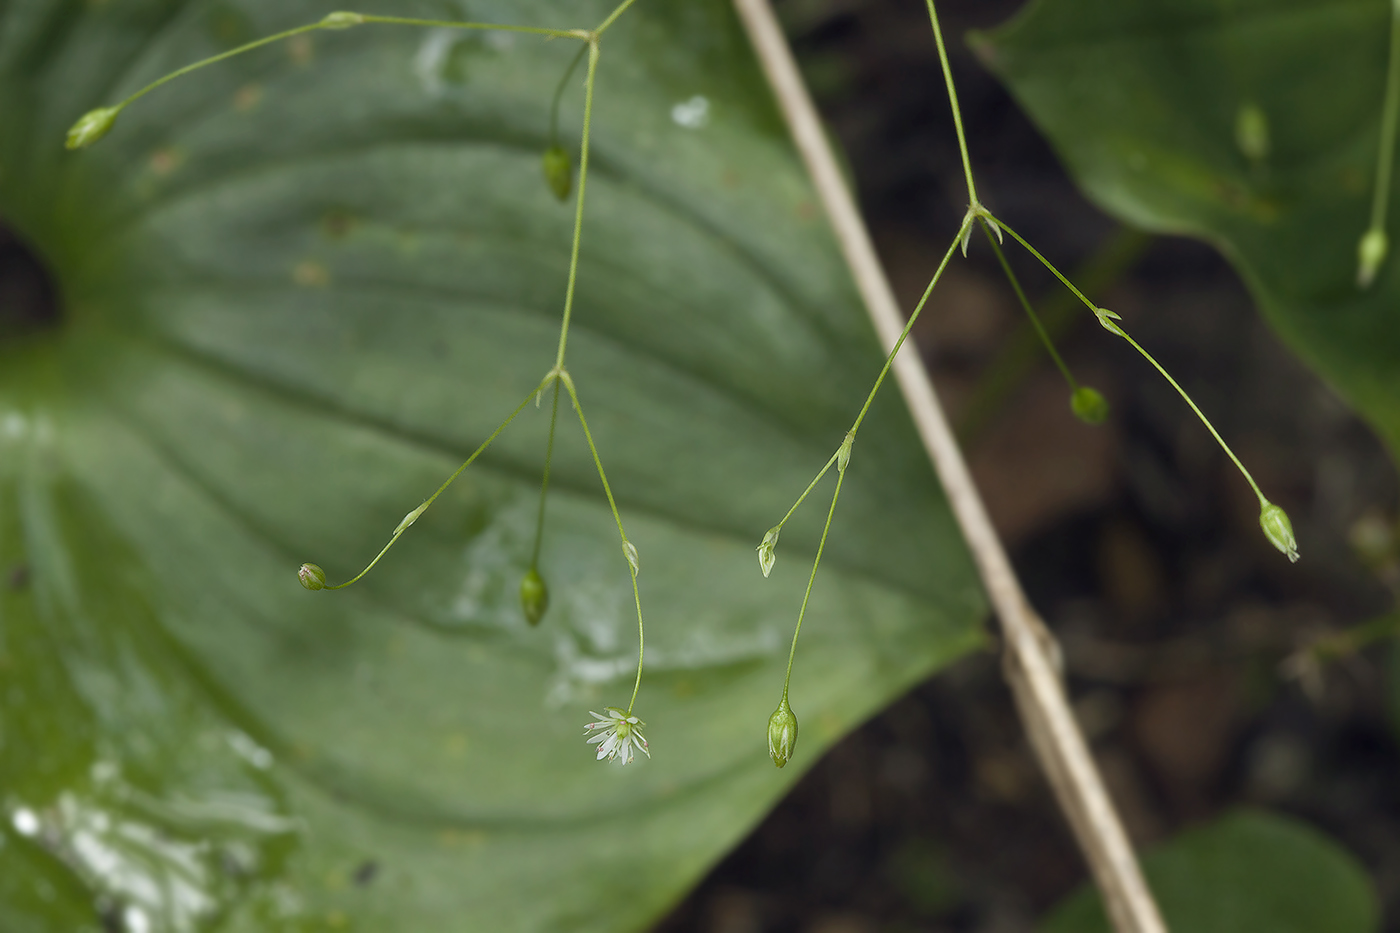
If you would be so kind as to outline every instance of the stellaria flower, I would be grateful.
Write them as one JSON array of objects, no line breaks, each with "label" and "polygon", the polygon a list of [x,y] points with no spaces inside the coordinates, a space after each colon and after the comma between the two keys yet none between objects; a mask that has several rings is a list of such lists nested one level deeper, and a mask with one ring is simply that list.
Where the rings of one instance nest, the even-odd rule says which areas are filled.
[{"label": "stellaria flower", "polygon": [[640,731],[646,724],[637,717],[616,707],[606,707],[602,713],[590,710],[590,714],[599,720],[585,725],[586,735],[596,729],[599,733],[587,739],[588,743],[599,743],[596,760],[621,758],[623,764],[631,762],[634,756],[633,749],[639,750],[649,758],[648,744]]}]

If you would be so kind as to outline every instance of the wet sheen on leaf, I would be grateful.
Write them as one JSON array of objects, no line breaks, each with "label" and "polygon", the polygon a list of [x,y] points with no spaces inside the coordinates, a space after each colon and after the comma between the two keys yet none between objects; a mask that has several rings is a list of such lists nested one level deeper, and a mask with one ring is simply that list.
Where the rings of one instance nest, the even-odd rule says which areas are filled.
[{"label": "wet sheen on leaf", "polygon": [[[785,527],[784,558],[764,580],[752,548],[837,445],[880,366],[880,353],[726,1],[636,5],[605,36],[570,366],[644,570],[648,671],[638,699],[652,759],[600,765],[578,734],[588,710],[627,702],[637,647],[628,567],[582,436],[562,418],[540,571],[549,579],[549,612],[532,628],[521,606],[549,413],[531,407],[353,590],[307,592],[297,568],[314,560],[332,581],[348,578],[552,366],[574,215],[539,179],[551,94],[576,47],[534,37],[375,27],[311,34],[190,75],[131,106],[96,145],[65,152],[67,126],[173,68],[333,11],[315,3],[11,0],[0,14],[0,214],[53,268],[64,304],[61,327],[0,339],[0,930],[191,930],[639,930],[682,894],[843,731],[974,644],[983,601],[949,513],[897,397],[877,404],[852,463],[792,684],[804,714],[803,749],[782,773],[769,761],[763,733],[822,515],[801,513]],[[461,13],[547,27],[596,25],[606,3],[456,3]],[[361,12],[440,16],[442,3],[372,4]],[[577,141],[582,87],[566,93],[560,134]],[[707,120],[682,116],[701,99]]]}]

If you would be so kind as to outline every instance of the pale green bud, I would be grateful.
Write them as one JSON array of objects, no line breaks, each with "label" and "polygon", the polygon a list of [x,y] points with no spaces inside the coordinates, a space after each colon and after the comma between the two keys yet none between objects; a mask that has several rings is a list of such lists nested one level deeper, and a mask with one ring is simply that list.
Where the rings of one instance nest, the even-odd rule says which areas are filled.
[{"label": "pale green bud", "polygon": [[365,23],[365,17],[361,14],[350,12],[338,11],[326,15],[320,22],[321,28],[332,29],[345,29]]},{"label": "pale green bud", "polygon": [[1079,386],[1071,395],[1071,409],[1075,416],[1084,423],[1091,425],[1100,425],[1107,419],[1109,412],[1109,405],[1103,395],[1093,388],[1086,386]]},{"label": "pale green bud", "polygon": [[623,551],[630,568],[631,572],[634,577],[639,573],[639,556],[636,547],[629,541],[623,541]]},{"label": "pale green bud", "polygon": [[1367,288],[1372,284],[1388,253],[1388,238],[1384,230],[1377,228],[1366,230],[1358,244],[1358,269],[1357,280],[1359,288]]},{"label": "pale green bud", "polygon": [[851,452],[855,436],[854,431],[848,431],[844,438],[837,455],[837,467],[839,473],[844,473],[850,460]]},{"label": "pale green bud", "polygon": [[68,131],[65,144],[67,149],[74,150],[87,147],[101,139],[111,128],[120,110],[120,107],[104,107],[92,110],[81,116]]},{"label": "pale green bud", "polygon": [[551,190],[559,201],[565,201],[569,196],[572,185],[572,169],[570,156],[562,146],[552,145],[545,150],[542,161],[544,175]]},{"label": "pale green bud", "polygon": [[1282,508],[1266,501],[1261,508],[1260,525],[1267,539],[1292,562],[1296,562],[1299,558],[1296,542],[1290,520]]},{"label": "pale green bud", "polygon": [[520,598],[525,617],[531,626],[537,626],[548,608],[548,590],[544,580],[536,567],[531,567],[524,576],[520,585]]},{"label": "pale green bud", "polygon": [[1248,102],[1240,106],[1236,114],[1235,127],[1235,141],[1242,154],[1252,161],[1259,162],[1266,158],[1270,151],[1270,135],[1267,115],[1256,103]]},{"label": "pale green bud", "polygon": [[321,590],[326,587],[326,576],[323,570],[318,565],[311,563],[305,563],[300,567],[298,575],[300,583],[305,589],[313,591]]},{"label": "pale green bud", "polygon": [[780,527],[776,526],[767,531],[761,543],[757,549],[761,568],[764,578],[768,577],[775,562],[775,547],[779,539]]},{"label": "pale green bud", "polygon": [[768,725],[768,742],[770,756],[778,768],[783,768],[794,752],[798,733],[798,723],[785,694],[778,707],[770,717]]}]

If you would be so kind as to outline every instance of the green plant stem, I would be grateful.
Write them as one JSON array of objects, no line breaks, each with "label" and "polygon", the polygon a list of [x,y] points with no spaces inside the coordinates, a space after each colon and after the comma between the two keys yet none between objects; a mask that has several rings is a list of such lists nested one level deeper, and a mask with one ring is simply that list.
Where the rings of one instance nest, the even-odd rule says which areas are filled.
[{"label": "green plant stem", "polygon": [[587,41],[592,37],[587,31],[576,29],[564,30],[540,27],[474,22],[420,19],[363,14],[363,19],[366,24],[384,24],[456,29],[502,31],[541,35],[553,38],[568,38]]},{"label": "green plant stem", "polygon": [[[568,392],[581,425],[592,457],[619,532],[625,555],[629,544],[611,488],[571,377],[566,371],[558,370],[558,375]],[[644,626],[636,572],[629,558],[628,566],[637,614],[639,638],[638,664],[634,688],[627,710],[630,715],[638,694],[643,666],[644,650]]]},{"label": "green plant stem", "polygon": [[984,218],[981,225],[987,239],[1028,318],[1046,349],[1072,390],[1077,390],[1078,384],[1067,365],[1057,350],[1048,332],[1040,320],[1007,259],[997,239],[992,233]]},{"label": "green plant stem", "polygon": [[793,505],[775,527],[780,530],[797,509],[829,470],[837,462],[839,452],[833,453],[827,462],[809,484]]},{"label": "green plant stem", "polygon": [[[847,436],[852,441],[890,369],[895,358],[912,329],[963,237],[974,219],[970,213],[965,218],[899,337],[886,358],[879,374]],[[829,531],[845,473],[844,469],[838,469],[838,478],[801,607],[791,646],[783,690],[783,699],[787,697],[797,641]],[[839,449],[828,461],[776,527],[778,531],[841,455]],[[845,448],[846,438],[841,446]]]},{"label": "green plant stem", "polygon": [[629,8],[637,1],[635,0],[623,0],[612,12],[593,32],[595,39],[600,36]]},{"label": "green plant stem", "polygon": [[1392,176],[1397,128],[1397,116],[1400,112],[1400,3],[1392,1],[1392,17],[1386,89],[1383,105],[1380,144],[1373,197],[1370,230],[1384,231],[1390,196],[1389,191]]},{"label": "green plant stem", "polygon": [[550,146],[558,145],[558,119],[561,101],[568,82],[588,49],[589,45],[582,45],[579,49],[558,84],[552,99],[549,122],[549,133],[548,142]]},{"label": "green plant stem", "polygon": [[[555,372],[551,371],[532,392],[528,394],[510,414],[437,489],[420,507],[419,517],[490,445],[513,421],[533,398],[546,388],[555,377]],[[413,522],[400,525],[389,541],[361,572],[354,577],[342,583],[334,585],[327,584],[323,588],[329,590],[336,590],[350,586],[365,576],[392,547]]]},{"label": "green plant stem", "polygon": [[980,203],[977,197],[971,164],[968,152],[960,110],[949,61],[933,0],[926,1],[951,107],[967,186],[970,205],[976,205]]},{"label": "green plant stem", "polygon": [[891,367],[896,356],[911,332],[921,313],[961,241],[974,219],[973,215],[967,215],[964,219],[954,240],[945,254],[896,342],[886,358],[878,376],[850,430],[852,434],[857,432],[869,410]]},{"label": "green plant stem", "polygon": [[544,464],[535,536],[529,568],[537,570],[541,550],[553,449],[555,439],[559,401],[559,380],[555,380],[552,393],[552,403],[546,453]]},{"label": "green plant stem", "polygon": [[[186,74],[255,49],[302,34],[319,30],[343,31],[344,27],[326,25],[323,20],[270,35],[187,65],[152,82],[122,100],[115,107],[120,110],[159,87]],[[362,20],[367,24],[372,23],[528,33],[557,38],[588,39],[588,34],[577,30],[563,30],[500,24],[430,20],[364,15]]]},{"label": "green plant stem", "polygon": [[[1262,506],[1269,503],[1252,476],[1210,421],[1182,387],[1150,354],[1118,324],[1118,333],[1144,357],[1177,391],[1240,471],[1256,494]],[[998,218],[993,218],[1005,233],[1011,236],[1036,258],[1067,287],[1098,317],[1099,308],[1092,302],[1047,259],[1023,238]]]},{"label": "green plant stem", "polygon": [[[957,426],[958,438],[966,445],[979,435],[1015,388],[1023,382],[1040,358],[1040,342],[1028,319],[1022,322],[1015,333],[981,376]],[[1120,227],[1071,276],[1082,284],[1086,294],[1100,294],[1139,260],[1152,240],[1152,236],[1127,227]],[[1041,296],[1039,313],[1046,329],[1053,339],[1063,337],[1078,320],[1077,308],[1079,303],[1072,294],[1057,289],[1054,294]]]},{"label": "green plant stem", "polygon": [[838,471],[838,477],[826,520],[804,595],[790,648],[790,652],[783,686],[782,699],[787,700],[791,675],[795,657],[795,650],[809,600],[832,522],[836,505],[844,478],[844,471]]},{"label": "green plant stem", "polygon": [[590,150],[590,133],[596,71],[600,50],[595,37],[587,46],[589,53],[585,89],[585,104],[581,144],[579,178],[575,222],[563,316],[555,364],[557,369],[563,369],[576,285]]},{"label": "green plant stem", "polygon": [[1124,331],[1122,335],[1177,391],[1234,463],[1256,494],[1262,507],[1269,504],[1255,480],[1240,460],[1201,410],[1176,380],[1157,362],[1153,356]]},{"label": "green plant stem", "polygon": [[[956,250],[961,239],[974,218],[968,214],[935,272],[894,346],[886,358],[878,376],[850,430],[853,436],[858,430],[892,365],[895,358],[912,329]],[[785,515],[775,527],[779,531],[826,473],[837,460],[840,450],[831,457]]]}]

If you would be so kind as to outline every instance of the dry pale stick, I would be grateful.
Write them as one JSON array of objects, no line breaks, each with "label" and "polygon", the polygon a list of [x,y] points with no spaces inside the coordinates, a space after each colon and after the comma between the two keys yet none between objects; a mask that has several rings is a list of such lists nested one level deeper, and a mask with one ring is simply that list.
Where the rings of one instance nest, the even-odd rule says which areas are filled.
[{"label": "dry pale stick", "polygon": [[[896,358],[892,369],[976,563],[1005,635],[1004,667],[1032,745],[1086,857],[1118,933],[1165,933],[1166,929],[1120,821],[1070,709],[1058,672],[1058,647],[1027,601],[986,511],[919,357],[906,348]],[[894,346],[905,322],[853,199],[841,175],[815,109],[768,0],[734,0],[739,13],[828,216],[878,334],[887,351]]]}]

